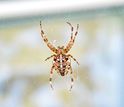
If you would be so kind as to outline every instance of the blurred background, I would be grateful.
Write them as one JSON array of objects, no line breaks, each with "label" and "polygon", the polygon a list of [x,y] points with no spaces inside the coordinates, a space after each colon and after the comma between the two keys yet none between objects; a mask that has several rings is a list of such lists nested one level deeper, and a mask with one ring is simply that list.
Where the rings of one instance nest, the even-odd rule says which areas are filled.
[{"label": "blurred background", "polygon": [[[99,0],[89,1],[90,0],[85,1],[75,0],[77,1],[65,0],[62,1],[58,0],[25,1],[13,1],[0,1],[0,107],[124,107],[124,85],[123,81],[124,71],[124,35],[124,2],[121,0],[105,0],[97,1]],[[49,39],[50,42],[57,46],[66,45],[70,39],[71,33],[70,26],[65,22],[70,22],[76,30],[76,25],[79,24],[79,32],[74,45],[69,52],[72,55],[79,61],[80,65],[79,67],[72,60],[73,75],[75,79],[73,88],[71,92],[68,91],[71,83],[70,79],[70,75],[63,77],[54,72],[53,81],[54,91],[50,88],[49,83],[49,75],[52,64],[52,58],[46,62],[44,60],[48,57],[53,54],[46,45],[43,41],[40,35],[40,21],[42,21],[42,25],[45,33]]]}]

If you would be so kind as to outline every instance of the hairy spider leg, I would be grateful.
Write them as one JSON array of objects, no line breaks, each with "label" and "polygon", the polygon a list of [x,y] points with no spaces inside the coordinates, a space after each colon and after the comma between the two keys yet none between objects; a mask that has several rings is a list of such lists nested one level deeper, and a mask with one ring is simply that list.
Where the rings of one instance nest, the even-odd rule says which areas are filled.
[{"label": "hairy spider leg", "polygon": [[51,56],[45,59],[45,61],[46,61],[51,58],[55,56],[56,55],[51,55]]},{"label": "hairy spider leg", "polygon": [[73,37],[73,25],[72,27],[71,23],[67,22],[67,25],[68,23],[71,28],[71,40]]},{"label": "hairy spider leg", "polygon": [[44,30],[43,32],[41,21],[40,22],[41,33],[41,37],[42,37],[44,41],[50,49],[51,50],[55,53],[57,53],[57,49],[49,42],[47,37],[44,35]]},{"label": "hairy spider leg", "polygon": [[53,71],[55,66],[52,66],[51,68],[49,81],[51,88],[54,89],[52,83]]},{"label": "hairy spider leg", "polygon": [[71,91],[73,87],[74,81],[73,75],[71,74],[73,74],[72,67],[70,65],[70,69],[71,81],[71,85],[69,91]]},{"label": "hairy spider leg", "polygon": [[68,23],[71,27],[71,38],[69,42],[65,48],[64,51],[65,53],[69,53],[68,52],[72,47],[74,43],[75,39],[76,35],[77,37],[79,26],[79,24],[77,24],[76,32],[75,33],[73,38],[73,25],[72,27],[71,23],[67,22],[67,25]]},{"label": "hairy spider leg", "polygon": [[72,55],[68,54],[68,57],[71,57],[79,66],[79,63]]}]

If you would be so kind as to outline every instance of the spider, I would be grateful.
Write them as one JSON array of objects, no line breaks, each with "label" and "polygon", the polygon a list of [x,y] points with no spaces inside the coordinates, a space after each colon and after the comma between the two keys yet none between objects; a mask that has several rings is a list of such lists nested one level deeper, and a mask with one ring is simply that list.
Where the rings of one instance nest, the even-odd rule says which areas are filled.
[{"label": "spider", "polygon": [[44,42],[45,42],[50,49],[50,50],[54,52],[54,54],[44,60],[46,61],[51,58],[53,57],[53,64],[50,71],[50,76],[49,80],[51,88],[53,89],[52,83],[53,71],[54,70],[58,72],[56,73],[58,73],[62,76],[64,76],[68,74],[69,71],[70,73],[71,79],[71,83],[70,90],[72,89],[73,85],[74,79],[72,75],[73,73],[71,65],[71,59],[72,59],[79,65],[78,61],[70,54],[66,54],[69,52],[73,45],[75,40],[75,36],[76,37],[78,32],[79,24],[77,24],[76,32],[74,34],[73,31],[73,25],[72,27],[71,23],[67,22],[67,23],[71,28],[71,37],[69,42],[66,47],[62,46],[58,46],[57,48],[52,45],[48,40],[48,39],[44,34],[44,30],[43,32],[41,21],[40,22],[41,33],[41,37],[42,37]]}]

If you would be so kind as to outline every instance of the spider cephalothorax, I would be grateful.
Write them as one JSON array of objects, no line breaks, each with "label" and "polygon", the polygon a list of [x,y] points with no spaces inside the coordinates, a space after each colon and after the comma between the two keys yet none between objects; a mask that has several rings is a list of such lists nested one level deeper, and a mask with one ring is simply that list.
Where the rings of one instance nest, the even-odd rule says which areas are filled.
[{"label": "spider cephalothorax", "polygon": [[66,47],[62,46],[58,46],[57,48],[52,45],[48,40],[46,36],[44,35],[44,31],[42,30],[42,26],[40,21],[41,33],[41,37],[42,37],[44,41],[50,49],[51,50],[55,53],[54,54],[47,58],[45,61],[53,57],[53,64],[51,68],[50,75],[50,80],[49,78],[51,88],[53,89],[52,82],[53,70],[57,71],[57,74],[58,72],[61,76],[65,76],[69,71],[71,75],[71,84],[70,91],[72,88],[74,79],[73,78],[72,73],[73,73],[71,65],[71,57],[79,66],[79,64],[75,58],[72,58],[74,57],[70,54],[67,54],[72,47],[74,43],[75,39],[76,35],[77,36],[79,26],[77,23],[77,28],[75,33],[73,35],[73,27],[68,21],[67,24],[69,24],[71,27],[71,38],[69,42]]}]

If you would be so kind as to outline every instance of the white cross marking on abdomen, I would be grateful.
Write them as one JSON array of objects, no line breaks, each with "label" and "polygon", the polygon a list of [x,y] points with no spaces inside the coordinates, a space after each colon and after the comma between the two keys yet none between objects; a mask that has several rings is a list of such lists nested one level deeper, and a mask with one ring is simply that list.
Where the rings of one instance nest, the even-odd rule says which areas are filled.
[{"label": "white cross marking on abdomen", "polygon": [[62,55],[60,53],[60,67],[62,71],[62,66],[63,68],[62,63]]}]

